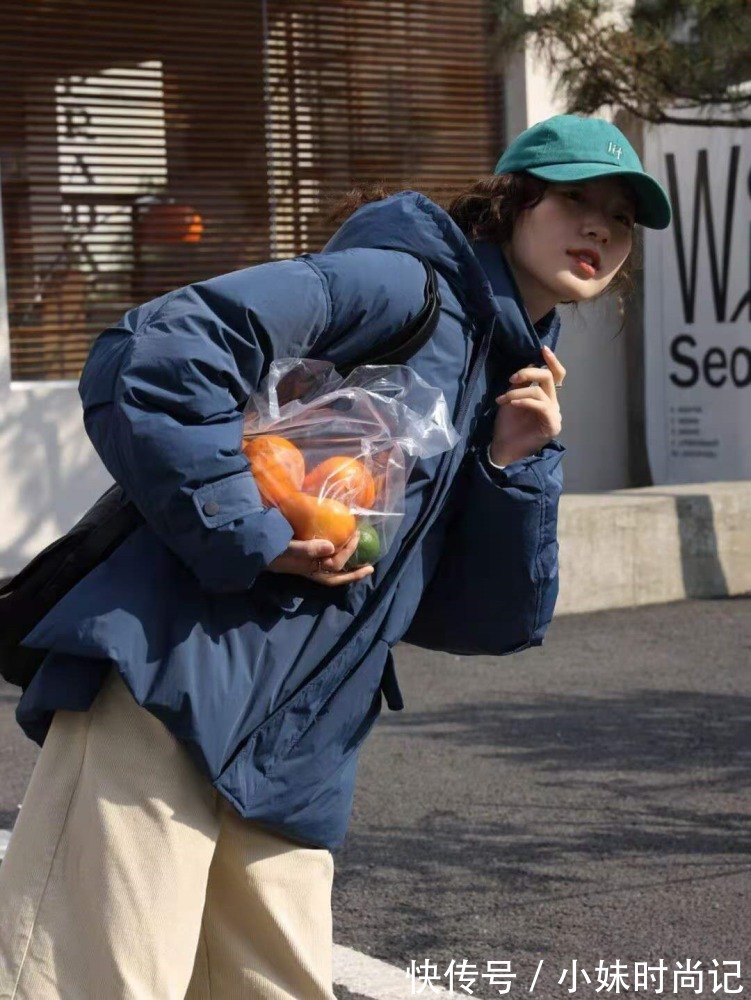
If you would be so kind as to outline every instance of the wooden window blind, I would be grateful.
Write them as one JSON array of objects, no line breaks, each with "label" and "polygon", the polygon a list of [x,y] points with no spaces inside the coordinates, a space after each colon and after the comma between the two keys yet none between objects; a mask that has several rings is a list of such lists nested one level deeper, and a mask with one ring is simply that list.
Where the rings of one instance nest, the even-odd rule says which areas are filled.
[{"label": "wooden window blind", "polygon": [[334,229],[327,219],[333,202],[355,184],[381,182],[394,191],[410,187],[441,198],[493,168],[501,139],[500,85],[488,59],[489,20],[485,0],[217,0],[209,6],[193,0],[5,0],[0,38],[0,173],[13,380],[77,379],[93,338],[128,308],[185,283],[265,260],[318,250]]}]

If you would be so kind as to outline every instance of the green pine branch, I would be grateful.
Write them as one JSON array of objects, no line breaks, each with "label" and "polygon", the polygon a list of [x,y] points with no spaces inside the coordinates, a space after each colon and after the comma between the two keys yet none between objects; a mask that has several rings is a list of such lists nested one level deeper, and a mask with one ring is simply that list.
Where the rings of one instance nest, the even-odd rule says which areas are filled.
[{"label": "green pine branch", "polygon": [[494,41],[498,53],[505,58],[528,43],[546,64],[569,113],[593,114],[606,106],[624,109],[648,122],[725,127],[751,127],[751,0],[640,0],[627,12],[612,0],[547,0],[533,13],[522,12],[520,0],[492,0],[496,13]]}]

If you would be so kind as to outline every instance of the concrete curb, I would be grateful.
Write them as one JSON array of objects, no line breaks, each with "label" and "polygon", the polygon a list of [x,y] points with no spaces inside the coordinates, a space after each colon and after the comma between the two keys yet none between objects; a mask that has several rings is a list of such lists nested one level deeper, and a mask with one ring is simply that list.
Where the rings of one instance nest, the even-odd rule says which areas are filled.
[{"label": "concrete curb", "polygon": [[738,481],[651,487],[596,494],[571,494],[562,496],[559,515],[560,564],[561,584],[556,614],[577,613],[673,601],[682,599],[731,596],[751,592],[751,481]]}]

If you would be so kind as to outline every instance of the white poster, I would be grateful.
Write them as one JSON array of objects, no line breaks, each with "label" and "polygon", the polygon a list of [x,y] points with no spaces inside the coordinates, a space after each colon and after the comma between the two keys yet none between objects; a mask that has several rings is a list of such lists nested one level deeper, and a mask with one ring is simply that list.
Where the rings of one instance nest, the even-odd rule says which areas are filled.
[{"label": "white poster", "polygon": [[654,484],[751,479],[751,129],[663,125],[645,127],[645,169],[659,179],[670,197],[674,221],[666,231],[645,230],[645,363],[647,446]]}]

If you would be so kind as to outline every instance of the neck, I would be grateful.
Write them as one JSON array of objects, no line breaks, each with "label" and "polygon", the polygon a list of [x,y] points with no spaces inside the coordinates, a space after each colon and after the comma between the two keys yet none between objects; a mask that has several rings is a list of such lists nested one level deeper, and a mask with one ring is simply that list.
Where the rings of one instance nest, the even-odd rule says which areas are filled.
[{"label": "neck", "polygon": [[512,274],[520,296],[528,312],[531,321],[534,326],[557,305],[557,299],[553,293],[536,282],[524,271],[517,268],[512,258],[508,244],[503,244],[502,248],[505,259]]}]

